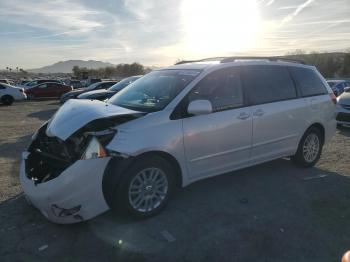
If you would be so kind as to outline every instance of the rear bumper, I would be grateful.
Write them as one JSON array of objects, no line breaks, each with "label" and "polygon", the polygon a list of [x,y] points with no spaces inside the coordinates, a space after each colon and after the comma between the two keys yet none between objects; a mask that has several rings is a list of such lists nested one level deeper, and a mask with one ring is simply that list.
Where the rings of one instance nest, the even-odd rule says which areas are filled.
[{"label": "rear bumper", "polygon": [[61,173],[58,177],[43,183],[34,184],[34,181],[28,178],[25,171],[26,159],[30,153],[24,151],[20,169],[20,181],[25,194],[28,201],[34,206],[49,220],[55,223],[64,224],[75,223],[90,219],[108,210],[109,208],[104,198],[102,190],[102,182],[104,171],[111,157],[77,161]]}]

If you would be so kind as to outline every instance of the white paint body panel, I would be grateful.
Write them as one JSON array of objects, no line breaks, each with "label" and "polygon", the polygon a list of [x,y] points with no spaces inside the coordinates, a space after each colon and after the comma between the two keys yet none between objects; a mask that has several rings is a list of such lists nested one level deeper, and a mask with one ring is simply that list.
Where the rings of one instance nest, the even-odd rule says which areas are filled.
[{"label": "white paint body panel", "polygon": [[40,210],[43,215],[47,217],[50,221],[61,224],[66,224],[79,222],[82,221],[73,217],[74,216],[58,217],[52,210],[52,205],[56,205],[62,208],[69,209],[81,205],[81,208],[78,214],[85,220],[92,218],[108,210],[109,208],[104,198],[102,190],[102,176],[110,158],[105,158],[85,160],[80,160],[76,162],[64,171],[61,175],[54,179],[46,182],[35,185],[33,180],[28,179],[25,173],[25,160],[28,153],[24,153],[20,169],[20,181],[23,189],[26,196],[33,205]]}]

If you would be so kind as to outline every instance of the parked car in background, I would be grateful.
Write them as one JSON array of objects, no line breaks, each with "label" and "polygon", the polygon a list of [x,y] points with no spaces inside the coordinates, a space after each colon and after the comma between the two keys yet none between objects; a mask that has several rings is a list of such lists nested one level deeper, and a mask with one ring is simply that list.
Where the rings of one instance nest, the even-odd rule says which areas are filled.
[{"label": "parked car in background", "polygon": [[65,85],[61,83],[55,82],[46,82],[29,88],[25,89],[25,93],[27,94],[28,99],[40,98],[53,97],[60,97],[64,94],[73,90],[74,89],[70,86]]},{"label": "parked car in background", "polygon": [[341,95],[344,91],[346,89],[350,87],[350,81],[348,80],[327,80],[327,82],[333,91],[336,96],[337,96]]},{"label": "parked car in background", "polygon": [[78,80],[70,80],[69,85],[72,86],[73,89],[78,89],[83,87],[82,83]]},{"label": "parked car in background", "polygon": [[23,89],[8,85],[9,84],[0,83],[0,99],[1,103],[6,105],[10,105],[16,100],[23,100],[27,98],[26,94],[25,94]]},{"label": "parked car in background", "polygon": [[79,95],[89,91],[105,89],[107,89],[113,85],[117,83],[117,81],[105,81],[103,82],[97,82],[85,88],[76,89],[61,96],[60,101],[62,104],[66,102],[66,101],[70,99],[74,99],[78,97]]},{"label": "parked car in background", "polygon": [[143,76],[141,75],[139,76],[133,76],[126,78],[115,84],[106,90],[104,89],[97,90],[86,92],[81,94],[76,98],[81,99],[89,99],[104,100],[110,98],[117,93],[127,86],[135,81],[141,77]]},{"label": "parked car in background", "polygon": [[88,81],[89,85],[90,85],[95,83],[102,82],[102,79],[98,78],[92,78]]},{"label": "parked car in background", "polygon": [[95,100],[72,100],[63,105],[48,122],[37,131],[27,151],[22,154],[23,158],[20,170],[20,181],[27,198],[36,207],[50,220],[57,223],[75,223],[92,218],[111,208],[141,218],[145,218],[156,214],[164,208],[176,187],[183,187],[199,180],[280,158],[292,156],[292,160],[299,166],[312,168],[319,160],[323,147],[332,137],[336,130],[335,109],[336,98],[329,86],[315,67],[294,63],[254,58],[250,61],[239,61],[235,58],[227,58],[216,61],[200,61],[176,65],[162,70],[154,70],[119,92],[106,102]]},{"label": "parked car in background", "polygon": [[0,79],[0,83],[9,84],[10,84],[10,81],[7,79]]},{"label": "parked car in background", "polygon": [[338,127],[340,127],[343,125],[350,125],[350,89],[348,89],[338,97],[337,98],[337,116],[336,118]]},{"label": "parked car in background", "polygon": [[58,83],[62,84],[62,82],[58,80],[42,79],[38,79],[40,80],[35,80],[28,82],[22,86],[22,87],[26,89],[31,88],[43,83],[49,82],[54,83]]},{"label": "parked car in background", "polygon": [[23,86],[32,81],[30,80],[20,80],[22,81],[18,84],[21,86]]}]

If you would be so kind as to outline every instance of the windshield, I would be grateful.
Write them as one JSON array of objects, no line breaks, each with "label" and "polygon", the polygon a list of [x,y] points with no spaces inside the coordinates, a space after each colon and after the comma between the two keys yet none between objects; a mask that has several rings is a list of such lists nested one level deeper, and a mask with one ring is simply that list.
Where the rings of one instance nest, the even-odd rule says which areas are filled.
[{"label": "windshield", "polygon": [[199,70],[162,70],[158,71],[154,71],[148,74],[131,84],[115,95],[109,100],[109,103],[126,108],[138,111],[147,112],[153,112],[162,110],[166,106],[182,91],[184,87],[188,85],[200,72]]},{"label": "windshield", "polygon": [[124,79],[119,82],[115,84],[107,90],[112,91],[118,91],[122,90],[122,89],[138,79],[139,78],[141,77],[131,77]]},{"label": "windshield", "polygon": [[24,85],[30,87],[37,85],[39,83],[36,81],[32,81],[27,83]]},{"label": "windshield", "polygon": [[340,82],[330,81],[328,82],[326,83],[328,83],[330,87],[332,87],[339,83]]},{"label": "windshield", "polygon": [[94,90],[98,85],[100,85],[101,82],[97,82],[95,83],[94,83],[88,86],[88,88],[87,86],[85,90],[90,91]]}]

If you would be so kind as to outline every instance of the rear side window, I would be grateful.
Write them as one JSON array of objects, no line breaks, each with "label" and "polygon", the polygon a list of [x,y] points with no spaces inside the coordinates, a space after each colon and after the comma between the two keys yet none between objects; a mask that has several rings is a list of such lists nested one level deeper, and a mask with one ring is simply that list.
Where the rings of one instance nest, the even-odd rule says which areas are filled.
[{"label": "rear side window", "polygon": [[293,81],[287,68],[279,66],[245,66],[244,69],[244,82],[245,86],[249,91],[249,99],[252,104],[261,104],[284,100],[293,99],[297,97],[296,89]]},{"label": "rear side window", "polygon": [[189,102],[200,99],[208,100],[212,103],[213,111],[216,112],[231,109],[243,106],[243,95],[241,82],[240,77],[239,68],[226,68],[213,72],[209,74],[200,81],[189,94]]},{"label": "rear side window", "polygon": [[301,94],[303,97],[319,95],[326,94],[327,90],[319,76],[313,69],[296,67],[290,67],[290,71],[297,84],[300,89]]}]

